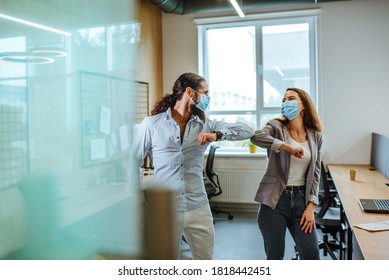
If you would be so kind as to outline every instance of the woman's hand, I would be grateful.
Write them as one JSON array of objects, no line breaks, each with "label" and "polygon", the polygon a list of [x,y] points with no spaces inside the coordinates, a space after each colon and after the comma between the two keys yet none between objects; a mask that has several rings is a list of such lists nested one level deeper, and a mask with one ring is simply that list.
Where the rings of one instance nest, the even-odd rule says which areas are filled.
[{"label": "woman's hand", "polygon": [[199,144],[203,145],[207,143],[214,142],[217,138],[217,137],[216,133],[207,133],[201,132],[198,137],[198,140]]},{"label": "woman's hand", "polygon": [[282,150],[284,150],[290,153],[296,157],[299,158],[303,158],[304,154],[303,148],[300,146],[295,146],[287,144],[281,144],[283,145],[279,148]]},{"label": "woman's hand", "polygon": [[306,208],[303,213],[302,217],[300,221],[300,226],[302,227],[302,231],[303,231],[307,234],[311,234],[314,229],[316,229],[314,215],[315,204],[311,202],[309,202]]}]

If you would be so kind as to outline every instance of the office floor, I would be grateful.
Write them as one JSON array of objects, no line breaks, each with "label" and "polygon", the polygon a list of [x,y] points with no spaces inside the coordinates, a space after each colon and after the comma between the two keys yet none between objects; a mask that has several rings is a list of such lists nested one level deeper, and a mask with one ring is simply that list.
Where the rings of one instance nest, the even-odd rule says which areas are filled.
[{"label": "office floor", "polygon": [[[263,260],[267,258],[264,251],[263,240],[256,221],[256,212],[245,212],[237,211],[231,213],[234,215],[234,219],[228,220],[226,215],[220,214],[215,215],[215,237],[214,260]],[[291,236],[287,233],[286,239],[285,260],[289,260],[295,257],[294,244]],[[189,247],[184,241],[181,246],[181,259],[191,259],[191,255]],[[332,259],[328,256],[323,256],[321,251],[321,259]]]}]

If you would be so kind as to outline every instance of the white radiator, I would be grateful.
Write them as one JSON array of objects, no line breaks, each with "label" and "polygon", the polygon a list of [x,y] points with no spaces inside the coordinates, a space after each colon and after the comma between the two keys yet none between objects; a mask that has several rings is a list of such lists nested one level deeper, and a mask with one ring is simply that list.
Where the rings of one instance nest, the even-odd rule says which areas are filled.
[{"label": "white radiator", "polygon": [[254,199],[258,186],[260,179],[264,175],[264,170],[222,170],[215,170],[219,175],[220,186],[221,186],[223,193],[219,196],[212,198],[212,201],[222,202],[241,203],[255,203]]}]

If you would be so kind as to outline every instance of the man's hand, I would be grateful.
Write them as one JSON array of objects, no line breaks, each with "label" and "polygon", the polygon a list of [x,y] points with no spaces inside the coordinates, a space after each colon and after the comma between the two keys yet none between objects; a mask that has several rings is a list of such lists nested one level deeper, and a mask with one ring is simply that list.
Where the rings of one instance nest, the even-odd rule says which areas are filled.
[{"label": "man's hand", "polygon": [[216,141],[217,137],[216,133],[205,133],[201,132],[198,137],[198,140],[199,144],[203,145],[208,143]]}]

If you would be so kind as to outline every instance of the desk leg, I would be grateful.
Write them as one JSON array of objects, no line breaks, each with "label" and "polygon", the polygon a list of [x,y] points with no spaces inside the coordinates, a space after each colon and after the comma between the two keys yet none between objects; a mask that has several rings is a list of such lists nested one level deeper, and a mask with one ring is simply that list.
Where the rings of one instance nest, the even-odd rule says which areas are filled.
[{"label": "desk leg", "polygon": [[346,234],[347,229],[347,225],[343,222],[341,222],[340,229],[340,236],[339,253],[339,260],[344,260],[345,258],[345,252],[347,249],[346,240],[345,242],[346,238],[347,232]]},{"label": "desk leg", "polygon": [[[353,248],[353,239],[351,227],[347,219],[347,217],[344,211],[342,204],[340,205],[341,209],[341,228],[342,226],[341,233],[341,244],[340,255],[340,259],[343,259],[352,260]],[[345,253],[345,257],[344,255],[343,257],[343,253]],[[345,243],[345,248],[343,246]],[[344,248],[345,250],[345,252],[344,252]]]},{"label": "desk leg", "polygon": [[351,228],[351,227],[348,223],[347,234],[347,260],[352,260],[353,250],[353,234]]}]

